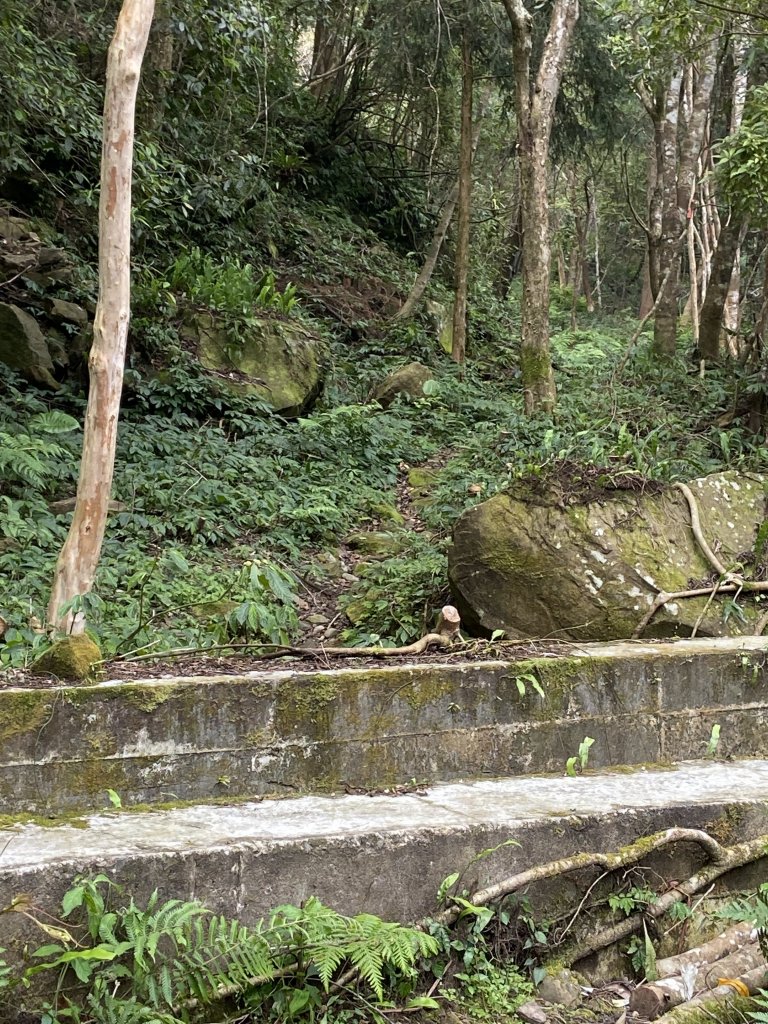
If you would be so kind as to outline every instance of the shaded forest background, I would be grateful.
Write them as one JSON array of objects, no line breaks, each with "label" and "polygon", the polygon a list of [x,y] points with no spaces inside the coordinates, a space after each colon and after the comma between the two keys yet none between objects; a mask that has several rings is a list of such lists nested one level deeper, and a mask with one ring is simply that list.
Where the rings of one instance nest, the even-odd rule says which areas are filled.
[{"label": "shaded forest background", "polygon": [[[112,514],[96,589],[80,602],[107,654],[312,636],[350,643],[407,642],[420,634],[446,596],[445,549],[461,511],[502,488],[544,480],[570,493],[685,479],[721,468],[765,468],[768,152],[765,19],[756,3],[733,12],[708,4],[584,3],[573,31],[545,167],[552,288],[544,332],[558,390],[556,409],[523,398],[531,393],[520,346],[524,222],[514,20],[498,3],[185,3],[158,4],[139,92],[134,197],[133,308]],[[4,251],[0,301],[20,306],[49,328],[52,300],[71,302],[92,316],[96,292],[98,182],[105,59],[118,4],[8,1],[0,17],[0,197],[11,218],[27,219],[44,246],[67,254],[67,273],[49,275]],[[74,495],[87,381],[89,327],[65,322],[53,387],[37,387],[0,365],[0,561],[4,664],[22,665],[48,641],[41,625],[55,557],[69,522],[59,503]],[[272,324],[294,324],[311,332],[321,366],[321,384],[299,408],[276,416],[267,392],[246,395],[202,365],[189,337],[190,315],[211,314],[234,350]],[[391,370],[413,360],[431,368],[429,383],[382,410],[370,395]],[[561,0],[532,12],[530,61],[535,69]],[[436,265],[422,300],[413,301],[412,286],[431,253]],[[469,286],[466,313],[452,303],[463,276]]]}]

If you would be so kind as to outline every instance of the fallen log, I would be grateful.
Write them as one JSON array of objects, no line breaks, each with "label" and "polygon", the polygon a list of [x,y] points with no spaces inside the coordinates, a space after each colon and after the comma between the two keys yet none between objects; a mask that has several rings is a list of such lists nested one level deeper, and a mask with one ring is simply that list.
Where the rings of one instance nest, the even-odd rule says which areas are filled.
[{"label": "fallen log", "polygon": [[689,1001],[670,1010],[656,1019],[656,1024],[701,1024],[702,1018],[710,1017],[713,1021],[723,1018],[714,1014],[717,1008],[737,1001],[768,987],[768,968],[763,965],[738,978],[729,979],[726,984],[719,984],[717,988],[701,993]]},{"label": "fallen log", "polygon": [[735,950],[756,938],[756,930],[751,923],[740,922],[723,931],[717,936],[699,946],[678,954],[658,959],[656,963],[656,974],[659,979],[668,978],[680,975],[687,966],[692,964],[698,967],[704,964],[711,964],[727,956]]},{"label": "fallen log", "polygon": [[726,979],[739,979],[760,967],[765,968],[764,959],[756,941],[750,942],[714,963],[696,963],[692,961],[685,964],[680,975],[661,979],[639,985],[632,993],[629,1004],[629,1010],[650,1021],[656,1020],[678,1005],[689,1003],[698,996],[714,990]]}]

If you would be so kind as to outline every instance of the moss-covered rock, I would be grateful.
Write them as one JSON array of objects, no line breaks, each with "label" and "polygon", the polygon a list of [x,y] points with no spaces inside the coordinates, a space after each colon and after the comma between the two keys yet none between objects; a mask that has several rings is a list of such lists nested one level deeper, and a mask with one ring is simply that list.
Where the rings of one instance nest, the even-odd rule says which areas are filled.
[{"label": "moss-covered rock", "polygon": [[434,376],[429,368],[417,362],[412,362],[392,372],[378,385],[373,390],[371,398],[379,403],[385,409],[389,407],[398,395],[402,394],[415,399],[424,397],[424,384]]},{"label": "moss-covered rock", "polygon": [[308,409],[318,394],[322,385],[321,365],[322,339],[298,320],[275,317],[252,319],[242,337],[235,338],[209,313],[196,313],[184,332],[195,343],[199,361],[207,369],[215,373],[222,386],[236,393],[257,396],[283,415],[294,416]]},{"label": "moss-covered rock", "polygon": [[347,542],[351,548],[358,550],[367,555],[379,557],[388,557],[399,554],[403,551],[407,543],[407,536],[396,532],[374,531],[360,531],[352,534],[347,538]]},{"label": "moss-covered rock", "polygon": [[[518,500],[510,494],[500,494],[466,511],[456,524],[448,568],[457,604],[468,627],[487,632],[502,628],[512,638],[552,636],[580,641],[629,638],[658,593],[686,590],[690,581],[709,578],[711,571],[692,534],[687,503],[681,492],[672,488],[661,494],[619,494],[585,505],[567,507]],[[763,478],[729,473],[714,474],[690,483],[699,506],[704,533],[726,566],[738,567],[740,554],[753,548],[765,505]],[[698,635],[736,635],[752,632],[757,607],[746,597],[739,601],[739,614],[723,615],[723,601],[702,598],[673,601],[657,612],[644,634],[648,636],[689,635],[698,619]]]},{"label": "moss-covered rock", "polygon": [[54,390],[60,387],[53,375],[54,367],[45,339],[35,318],[13,304],[0,303],[0,361],[17,370],[28,380]]},{"label": "moss-covered rock", "polygon": [[33,667],[37,673],[53,675],[61,679],[85,681],[92,680],[96,665],[102,661],[102,654],[97,644],[89,636],[82,634],[63,637],[55,642],[49,649],[38,658]]}]

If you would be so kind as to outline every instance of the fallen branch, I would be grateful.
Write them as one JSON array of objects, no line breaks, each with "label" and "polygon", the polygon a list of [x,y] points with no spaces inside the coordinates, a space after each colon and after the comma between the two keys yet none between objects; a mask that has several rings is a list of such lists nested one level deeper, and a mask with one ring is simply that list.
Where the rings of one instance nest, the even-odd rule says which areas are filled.
[{"label": "fallen branch", "polygon": [[[728,570],[715,554],[704,536],[697,501],[691,489],[685,483],[677,483],[673,486],[682,493],[688,505],[691,522],[691,529],[697,543],[709,564],[719,575],[720,579],[712,586],[673,592],[660,591],[633,632],[630,639],[639,639],[659,609],[671,601],[708,595],[707,608],[717,593],[738,593],[743,590],[751,593],[768,592],[768,581],[754,581],[744,579],[741,575]],[[754,634],[760,636],[768,623],[768,612],[757,621]],[[695,623],[693,631],[694,636],[706,611],[706,606]]]},{"label": "fallen branch", "polygon": [[755,938],[755,930],[753,924],[740,922],[723,931],[722,933],[698,947],[693,948],[682,953],[658,959],[656,963],[657,977],[661,979],[678,975],[689,965],[700,967],[705,964],[711,964],[727,956],[741,946]]},{"label": "fallen branch", "polygon": [[446,604],[441,610],[435,631],[427,634],[411,644],[398,647],[304,647],[256,642],[222,644],[209,647],[193,647],[172,649],[164,652],[154,652],[123,657],[112,660],[127,662],[164,659],[192,654],[220,651],[237,651],[252,650],[254,658],[265,660],[288,656],[303,658],[351,657],[355,658],[364,657],[386,658],[421,654],[431,647],[448,648],[461,639],[460,630],[461,622],[459,613],[455,607]]},{"label": "fallen branch", "polygon": [[700,1024],[704,1015],[710,1016],[713,1021],[725,1019],[721,1014],[716,1016],[713,1012],[724,1004],[729,1004],[747,995],[753,995],[768,986],[768,968],[764,964],[738,978],[728,979],[725,985],[721,982],[714,990],[703,992],[687,1002],[671,1010],[657,1019],[657,1024]]},{"label": "fallen branch", "polygon": [[689,1004],[699,996],[710,992],[718,987],[724,979],[740,979],[757,968],[765,969],[765,960],[756,941],[747,944],[714,963],[687,964],[680,975],[661,979],[654,982],[639,985],[632,993],[629,1004],[629,1010],[648,1020],[655,1020],[677,1005]]}]

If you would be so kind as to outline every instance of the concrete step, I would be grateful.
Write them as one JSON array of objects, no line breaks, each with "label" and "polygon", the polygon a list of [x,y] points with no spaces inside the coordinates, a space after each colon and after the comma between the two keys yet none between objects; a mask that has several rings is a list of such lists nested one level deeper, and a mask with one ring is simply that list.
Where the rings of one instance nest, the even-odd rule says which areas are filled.
[{"label": "concrete step", "polygon": [[[673,825],[706,828],[726,843],[768,833],[768,760],[747,760],[731,763],[689,762],[668,770],[592,773],[577,777],[523,777],[435,785],[425,792],[391,796],[312,796],[227,806],[196,805],[168,810],[99,814],[70,825],[50,827],[28,824],[0,832],[0,908],[20,892],[31,893],[35,907],[54,915],[61,896],[77,874],[104,872],[142,900],[157,886],[164,897],[198,898],[219,911],[252,921],[274,906],[314,895],[345,912],[369,911],[396,920],[412,920],[434,911],[437,886],[451,871],[466,870],[462,884],[471,890],[521,869],[582,850],[613,850],[641,836]],[[2,945],[12,947],[29,935],[30,924],[18,914],[4,917]],[[513,839],[519,846],[502,846],[492,856],[476,860],[478,853]]]},{"label": "concrete step", "polygon": [[49,815],[108,807],[107,789],[118,791],[124,805],[255,797],[390,786],[415,780],[430,782],[477,777],[560,772],[586,735],[594,739],[589,759],[591,767],[669,763],[703,756],[714,724],[720,725],[719,756],[761,756],[768,722],[767,638],[746,637],[657,643],[622,643],[573,646],[571,655],[502,662],[384,664],[371,668],[259,672],[209,678],[169,677],[135,682],[107,681],[88,687],[0,691],[0,809],[7,814],[27,812]]}]

